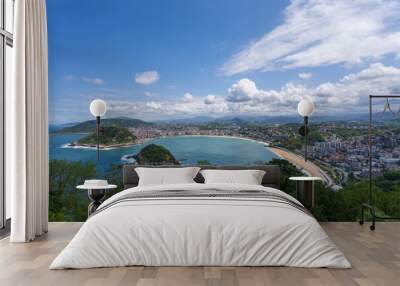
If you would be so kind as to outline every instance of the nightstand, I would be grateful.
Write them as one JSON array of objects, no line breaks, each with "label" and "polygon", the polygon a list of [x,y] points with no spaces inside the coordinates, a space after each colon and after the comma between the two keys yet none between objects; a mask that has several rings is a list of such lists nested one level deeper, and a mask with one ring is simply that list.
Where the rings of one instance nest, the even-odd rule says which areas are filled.
[{"label": "nightstand", "polygon": [[288,179],[296,182],[296,199],[302,203],[308,210],[310,210],[314,207],[315,199],[314,183],[315,181],[319,181],[323,180],[319,177],[309,177],[303,176],[305,177],[291,177]]},{"label": "nightstand", "polygon": [[87,192],[88,196],[91,201],[91,202],[88,207],[88,217],[101,205],[102,201],[104,198],[107,191],[117,188],[117,186],[108,184],[106,180],[86,180],[84,184],[76,187],[78,189],[83,189],[87,190]]}]

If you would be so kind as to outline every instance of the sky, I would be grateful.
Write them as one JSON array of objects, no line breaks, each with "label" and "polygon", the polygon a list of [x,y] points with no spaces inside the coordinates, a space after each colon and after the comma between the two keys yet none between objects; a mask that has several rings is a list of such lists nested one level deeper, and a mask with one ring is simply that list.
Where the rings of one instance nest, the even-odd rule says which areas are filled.
[{"label": "sky", "polygon": [[305,97],[314,101],[317,115],[339,115],[349,113],[363,113],[367,111],[368,94],[391,93],[400,92],[400,0],[294,0],[290,1],[276,0],[167,0],[47,0],[49,58],[49,106],[50,122],[54,124],[77,122],[90,119],[89,104],[93,99],[100,98],[106,101],[108,108],[106,117],[126,116],[150,121],[201,116],[216,117],[246,115],[279,116],[284,115],[293,116],[297,114],[297,103]]}]

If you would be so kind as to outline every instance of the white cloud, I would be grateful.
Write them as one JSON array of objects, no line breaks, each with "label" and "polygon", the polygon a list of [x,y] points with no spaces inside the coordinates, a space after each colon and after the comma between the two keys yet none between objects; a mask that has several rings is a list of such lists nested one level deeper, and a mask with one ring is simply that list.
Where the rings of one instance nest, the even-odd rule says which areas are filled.
[{"label": "white cloud", "polygon": [[392,66],[385,66],[381,63],[376,63],[372,64],[367,68],[357,73],[348,75],[343,78],[342,80],[343,82],[348,81],[353,81],[357,80],[358,81],[375,80],[375,79],[384,77],[387,78],[389,77],[395,79],[393,80],[399,81],[400,77],[400,69],[397,68]]},{"label": "white cloud", "polygon": [[182,101],[187,102],[192,102],[194,100],[194,96],[190,93],[185,93],[183,97]]},{"label": "white cloud", "polygon": [[224,74],[230,75],[257,70],[267,71],[277,69],[286,69],[304,67],[312,67],[336,64],[343,64],[350,65],[368,60],[375,60],[389,54],[399,54],[400,47],[400,1],[394,0],[337,0],[333,1],[311,0],[292,0],[291,4],[285,9],[283,23],[278,26],[271,31],[236,54],[221,67]]},{"label": "white cloud", "polygon": [[151,109],[158,110],[162,108],[162,104],[160,102],[150,101],[152,102],[147,102],[146,104],[146,108],[147,107]]},{"label": "white cloud", "polygon": [[395,93],[400,90],[400,68],[390,66],[386,66],[380,63],[369,64],[369,67],[358,72],[345,76],[336,83],[330,83],[330,82],[319,85],[315,90],[313,96],[322,103],[327,111],[332,111],[341,106],[343,110],[362,110],[366,111],[367,105],[367,99],[369,94],[386,94]]},{"label": "white cloud", "polygon": [[250,101],[258,92],[258,90],[254,82],[246,78],[243,78],[229,88],[228,91],[230,95],[228,96],[227,100],[233,102],[239,102]]},{"label": "white cloud", "polygon": [[148,85],[154,83],[159,80],[159,75],[157,71],[153,70],[151,71],[146,71],[141,73],[137,73],[135,76],[135,82],[139,84],[146,85]]},{"label": "white cloud", "polygon": [[312,77],[312,73],[311,73],[301,72],[303,73],[298,73],[298,77],[301,79],[310,79]]},{"label": "white cloud", "polygon": [[104,80],[100,78],[95,78],[85,77],[81,77],[81,80],[88,83],[96,85],[100,85],[104,84]]},{"label": "white cloud", "polygon": [[[186,116],[189,117],[203,114],[219,116],[229,112],[229,108],[228,104],[223,97],[212,95],[213,96],[201,97],[193,97],[191,101],[177,100],[171,100],[143,102],[143,101],[136,102],[126,101],[121,101],[113,100],[108,102],[108,116],[133,116],[132,113],[136,117],[150,120],[161,119],[168,117]],[[212,101],[212,104],[204,103],[207,98]]]},{"label": "white cloud", "polygon": [[88,76],[77,77],[73,75],[66,75],[64,78],[64,80],[68,81],[72,81],[76,80],[85,82],[91,84],[96,85],[100,85],[104,84],[104,80],[100,78],[94,77],[86,77]]},{"label": "white cloud", "polygon": [[145,91],[144,94],[144,96],[149,97],[151,97],[155,95],[154,93],[149,91]]},{"label": "white cloud", "polygon": [[211,105],[216,103],[217,101],[217,97],[214,95],[207,95],[205,99],[204,98],[204,103],[208,105]]},{"label": "white cloud", "polygon": [[204,98],[202,97],[193,97],[191,101],[164,102],[165,106],[163,105],[165,109],[168,109],[170,113],[172,113],[175,115],[188,115],[193,116],[191,115],[210,114],[208,115],[217,114],[219,115],[228,112],[229,108],[227,103],[224,98],[219,96],[213,95],[209,95]]},{"label": "white cloud", "polygon": [[229,102],[249,102],[258,103],[263,102],[270,103],[279,102],[283,104],[286,102],[296,101],[299,100],[300,96],[305,92],[301,85],[296,85],[289,83],[282,87],[280,91],[270,90],[264,90],[257,88],[256,84],[251,80],[245,78],[240,80],[236,83],[232,85],[232,87],[228,89],[229,95],[226,99]]},{"label": "white cloud", "polygon": [[241,79],[229,89],[229,95],[226,100],[234,104],[231,110],[236,110],[239,112],[261,113],[266,112],[277,114],[285,114],[288,112],[295,114],[295,109],[299,101],[303,98],[309,98],[315,101],[317,106],[317,111],[323,114],[338,114],[348,112],[367,112],[367,100],[369,94],[380,94],[393,93],[400,91],[400,69],[392,66],[386,66],[381,63],[375,63],[356,73],[350,74],[335,82],[326,82],[314,87],[310,87],[304,84],[287,83],[278,90],[265,90],[258,88],[254,82],[248,79]]},{"label": "white cloud", "polygon": [[194,96],[188,93],[177,99],[166,99],[158,101],[142,102],[136,102],[109,100],[109,116],[130,116],[134,115],[140,118],[151,120],[169,117],[189,117],[199,115],[217,116],[246,114],[251,115],[297,115],[297,104],[303,98],[310,98],[316,103],[316,114],[324,115],[333,114],[339,115],[345,113],[368,112],[368,95],[392,93],[400,90],[400,67],[386,66],[381,63],[373,63],[366,68],[357,72],[349,74],[335,81],[327,82],[314,86],[310,86],[303,83],[289,82],[277,89],[269,89],[258,87],[254,81],[245,78],[233,83],[226,96],[214,95],[210,94],[206,96]]}]

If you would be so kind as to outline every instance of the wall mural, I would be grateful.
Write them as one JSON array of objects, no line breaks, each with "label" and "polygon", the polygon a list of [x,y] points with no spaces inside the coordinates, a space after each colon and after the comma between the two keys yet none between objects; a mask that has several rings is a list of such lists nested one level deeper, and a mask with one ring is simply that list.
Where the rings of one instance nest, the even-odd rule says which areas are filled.
[{"label": "wall mural", "polygon": [[[144,1],[93,1],[60,0],[47,2],[49,39],[50,191],[50,221],[82,221],[86,219],[88,199],[85,192],[74,188],[86,179],[105,178],[122,189],[122,165],[126,163],[149,165],[228,165],[279,164],[283,172],[281,189],[293,195],[295,187],[288,177],[305,173],[323,178],[317,185],[316,203],[312,213],[321,221],[353,221],[360,217],[360,205],[368,198],[368,96],[370,92],[392,93],[399,89],[400,71],[397,47],[384,46],[387,38],[399,37],[399,22],[396,11],[400,11],[400,3],[393,2],[389,9],[375,3],[361,7],[350,1],[341,1],[316,5],[311,1],[276,2],[242,1],[232,7],[230,1],[215,2],[175,1],[153,5]],[[400,105],[400,100],[386,101],[374,102],[374,145],[373,152],[374,200],[380,215],[400,215],[400,120],[396,111]],[[317,108],[309,118],[308,161],[304,162],[304,138],[298,132],[304,119],[297,112],[297,103],[304,98],[312,100]],[[90,103],[96,99],[104,100],[107,109],[99,114],[90,110]],[[363,49],[365,41],[383,49]],[[96,115],[101,115],[99,130],[96,124]],[[346,22],[348,30],[336,24]],[[98,159],[97,142],[101,151]]]}]

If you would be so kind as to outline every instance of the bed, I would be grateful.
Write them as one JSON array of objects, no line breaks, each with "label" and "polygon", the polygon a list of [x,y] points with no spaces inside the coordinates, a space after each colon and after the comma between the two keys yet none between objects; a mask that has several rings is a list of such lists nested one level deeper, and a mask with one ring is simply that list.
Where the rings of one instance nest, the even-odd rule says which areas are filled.
[{"label": "bed", "polygon": [[197,175],[194,183],[145,186],[138,186],[139,179],[134,165],[124,165],[123,176],[125,190],[106,200],[84,224],[72,240],[50,265],[50,269],[108,267],[136,265],[153,266],[276,266],[350,268],[350,263],[327,235],[312,215],[295,199],[279,190],[280,171],[278,166],[269,165],[242,167],[224,167],[224,169],[257,169],[266,171],[261,185],[229,184],[205,184],[201,174]]}]

